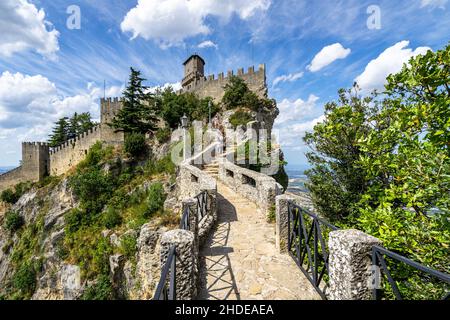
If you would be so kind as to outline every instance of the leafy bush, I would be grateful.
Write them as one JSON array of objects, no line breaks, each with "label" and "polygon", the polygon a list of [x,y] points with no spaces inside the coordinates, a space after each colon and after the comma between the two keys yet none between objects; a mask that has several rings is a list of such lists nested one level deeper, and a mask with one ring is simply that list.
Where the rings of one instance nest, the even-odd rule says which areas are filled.
[{"label": "leafy bush", "polygon": [[165,128],[162,128],[158,129],[158,130],[155,135],[156,135],[156,139],[157,139],[159,143],[164,143],[168,142],[171,138],[172,130],[168,127]]},{"label": "leafy bush", "polygon": [[145,172],[146,174],[151,176],[152,175],[164,173],[173,174],[171,175],[175,174],[176,170],[176,166],[173,162],[170,154],[165,157],[157,161],[152,160],[148,161],[145,167]]},{"label": "leafy bush", "polygon": [[209,104],[211,107],[211,115],[214,116],[219,110],[218,105],[214,103],[211,98],[199,99],[194,93],[186,93],[178,94],[174,92],[172,88],[168,88],[161,92],[158,92],[156,98],[160,105],[160,116],[163,118],[170,128],[174,129],[179,126],[181,117],[185,114],[189,117],[190,120],[197,120],[201,121],[209,118]]},{"label": "leafy bush", "polygon": [[101,212],[104,206],[110,198],[110,195],[114,187],[114,182],[111,176],[98,167],[92,166],[93,167],[88,167],[82,170],[78,170],[76,174],[70,178],[69,182],[75,194],[80,200],[82,209],[88,214],[93,214]]},{"label": "leafy bush", "polygon": [[230,123],[234,128],[235,129],[241,125],[245,126],[250,122],[255,121],[255,119],[252,115],[252,114],[244,110],[241,109],[237,111],[229,118]]},{"label": "leafy bush", "polygon": [[10,211],[5,214],[5,220],[4,225],[6,229],[12,233],[13,233],[20,229],[24,224],[25,223],[23,217],[19,215],[19,213],[15,211]]},{"label": "leafy bush", "polygon": [[115,227],[121,225],[122,221],[122,218],[118,210],[112,207],[109,207],[104,214],[103,219],[103,223],[105,227],[109,229],[113,229]]},{"label": "leafy bush", "polygon": [[36,273],[34,265],[30,261],[22,264],[13,276],[12,282],[14,289],[18,290],[23,298],[29,298],[34,293],[36,286]]},{"label": "leafy bush", "polygon": [[[376,94],[366,98],[341,90],[339,101],[326,104],[325,120],[314,128],[314,132],[307,134],[305,140],[313,151],[307,155],[314,168],[307,173],[310,180],[308,185],[318,210],[339,225],[350,228],[358,228],[380,239],[385,247],[420,263],[446,273],[450,273],[449,247],[450,243],[450,200],[448,193],[450,182],[450,162],[448,148],[450,111],[448,104],[450,93],[448,86],[450,79],[450,45],[446,49],[435,52],[430,51],[425,55],[412,58],[398,74],[389,76],[386,91],[381,98]],[[430,291],[428,279],[401,265],[397,264],[391,271],[406,299],[425,299],[433,297],[436,286]]]},{"label": "leafy bush", "polygon": [[7,189],[3,191],[0,196],[1,201],[2,201],[6,203],[13,204],[17,202],[18,200],[15,193],[12,189]]},{"label": "leafy bush", "polygon": [[268,108],[273,104],[273,101],[267,99],[263,99],[259,98],[256,94],[249,89],[245,81],[239,77],[233,76],[230,80],[225,87],[225,91],[224,95],[222,99],[222,103],[228,111],[229,110],[240,108],[245,108],[249,109],[253,111],[257,111]]},{"label": "leafy bush", "polygon": [[86,300],[90,301],[95,300],[113,300],[115,297],[113,287],[108,275],[100,275],[94,284],[87,288],[83,294],[80,300]]},{"label": "leafy bush", "polygon": [[130,133],[126,135],[124,147],[125,148],[125,152],[135,159],[141,157],[145,155],[148,149],[146,142],[145,136],[143,134],[139,133]]},{"label": "leafy bush", "polygon": [[6,203],[13,204],[14,204],[27,192],[31,189],[31,183],[19,183],[14,187],[14,191],[13,189],[7,189],[3,191],[0,195],[0,200]]},{"label": "leafy bush", "polygon": [[166,196],[163,185],[160,183],[156,183],[151,185],[148,192],[147,205],[147,209],[145,213],[144,214],[145,218],[148,218],[154,214],[155,214],[163,209],[164,203],[166,199]]},{"label": "leafy bush", "polygon": [[134,235],[128,234],[130,235],[126,235],[121,238],[120,249],[121,253],[131,260],[135,259],[135,258],[137,251],[137,239],[135,235]]},{"label": "leafy bush", "polygon": [[86,218],[86,214],[81,210],[77,208],[73,209],[68,213],[64,216],[65,224],[66,224],[65,229],[66,233],[70,234],[74,233],[80,229],[83,225],[87,224]]}]

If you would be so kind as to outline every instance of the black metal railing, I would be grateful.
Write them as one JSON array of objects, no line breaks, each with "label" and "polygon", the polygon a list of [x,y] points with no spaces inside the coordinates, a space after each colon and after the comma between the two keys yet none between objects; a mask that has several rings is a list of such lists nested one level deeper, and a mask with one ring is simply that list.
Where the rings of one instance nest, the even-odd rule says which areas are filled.
[{"label": "black metal railing", "polygon": [[197,208],[198,220],[200,223],[203,219],[205,217],[209,214],[208,211],[208,199],[209,199],[207,191],[203,191],[194,198],[197,200]]},{"label": "black metal railing", "polygon": [[326,291],[328,287],[329,267],[329,259],[328,246],[326,241],[328,237],[328,233],[339,229],[326,221],[313,214],[293,203],[289,201],[288,206],[289,215],[288,224],[288,251],[291,256],[322,298],[326,299]]},{"label": "black metal railing", "polygon": [[160,280],[153,300],[176,300],[176,248],[172,247],[169,252],[167,260],[164,266],[162,271]]},{"label": "black metal railing", "polygon": [[180,229],[189,231],[190,229],[190,208],[187,206],[185,206],[183,210],[183,212],[180,224]]},{"label": "black metal railing", "polygon": [[[394,279],[399,272],[394,269],[399,263],[408,266],[422,275],[418,279],[431,284],[433,280],[441,283],[440,290],[436,290],[439,286],[436,283],[432,284],[437,293],[442,300],[450,300],[450,275],[438,271],[427,267],[407,258],[379,246],[374,246],[372,250],[372,263],[375,268],[372,272],[377,276],[373,284],[373,299],[376,300],[389,299],[388,294],[384,291],[388,290],[390,295],[397,300],[402,300],[405,298],[405,294],[409,293],[413,290],[410,285],[408,287],[407,283],[412,274],[411,272],[406,273],[406,291],[399,288],[402,283],[401,279]],[[386,258],[397,262],[389,268]],[[425,300],[427,298],[423,289],[419,292]],[[385,285],[385,290],[382,289],[382,280]],[[405,273],[404,268],[402,273]]]}]

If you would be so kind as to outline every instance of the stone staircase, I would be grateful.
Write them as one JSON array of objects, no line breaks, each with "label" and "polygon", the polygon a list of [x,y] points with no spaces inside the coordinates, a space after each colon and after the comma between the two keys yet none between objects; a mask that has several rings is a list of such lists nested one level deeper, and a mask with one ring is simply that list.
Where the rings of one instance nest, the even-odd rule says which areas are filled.
[{"label": "stone staircase", "polygon": [[219,161],[218,159],[214,159],[212,163],[204,165],[203,167],[203,171],[209,175],[217,180],[218,179],[219,171]]}]

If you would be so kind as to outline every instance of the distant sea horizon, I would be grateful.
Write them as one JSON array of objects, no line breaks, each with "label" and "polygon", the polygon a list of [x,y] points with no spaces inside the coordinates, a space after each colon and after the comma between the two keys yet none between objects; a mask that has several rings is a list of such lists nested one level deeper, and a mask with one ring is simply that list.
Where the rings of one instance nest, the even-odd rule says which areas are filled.
[{"label": "distant sea horizon", "polygon": [[2,174],[11,170],[17,167],[11,166],[6,166],[4,167],[0,167],[0,174]]},{"label": "distant sea horizon", "polygon": [[305,171],[311,168],[308,164],[294,164],[290,165],[288,164],[285,168],[287,175],[288,173],[289,181],[288,192],[297,193],[309,193],[305,186],[307,180],[307,176],[305,175]]}]

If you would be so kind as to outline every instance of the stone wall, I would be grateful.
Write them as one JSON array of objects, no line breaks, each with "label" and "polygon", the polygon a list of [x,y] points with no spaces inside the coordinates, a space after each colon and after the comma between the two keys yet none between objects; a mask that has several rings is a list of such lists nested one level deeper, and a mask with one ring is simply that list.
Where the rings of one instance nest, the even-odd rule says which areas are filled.
[{"label": "stone wall", "polygon": [[272,177],[247,169],[238,166],[225,159],[219,162],[219,179],[229,186],[229,187],[245,197],[246,198],[256,203],[266,214],[271,210],[275,203],[275,198],[282,193],[283,187],[279,184]]},{"label": "stone wall", "polygon": [[50,158],[49,173],[56,176],[63,174],[75,166],[84,159],[89,150],[96,142],[101,141],[108,145],[119,145],[123,143],[124,139],[124,133],[117,133],[108,125],[119,111],[122,107],[122,101],[118,98],[101,99],[101,124],[86,132],[66,142],[62,145],[55,148],[50,152]]},{"label": "stone wall", "polygon": [[21,166],[0,176],[0,192],[6,189],[14,186],[22,182],[28,182],[26,181],[34,182],[38,181],[48,174],[49,170],[49,147],[47,143],[33,142],[24,142],[22,145],[22,162]]},{"label": "stone wall", "polygon": [[183,91],[196,93],[200,98],[212,97],[216,103],[220,102],[224,94],[224,86],[228,83],[230,78],[235,75],[244,80],[252,91],[262,98],[267,98],[266,72],[264,63],[258,67],[260,68],[256,72],[254,67],[249,67],[247,73],[245,73],[243,68],[239,69],[236,75],[233,71],[228,71],[227,74],[221,73],[216,77],[215,75],[211,75],[189,86]]},{"label": "stone wall", "polygon": [[66,142],[62,145],[55,148],[50,152],[50,175],[57,176],[63,174],[83,160],[92,146],[101,139],[101,129],[99,125],[77,137]]},{"label": "stone wall", "polygon": [[14,169],[10,171],[0,175],[0,192],[1,192],[6,189],[10,188],[18,184],[19,183],[24,181],[24,178],[22,174],[22,168],[21,166],[19,167]]}]

